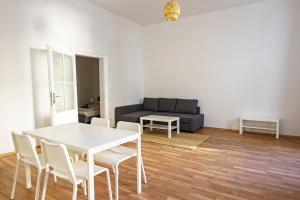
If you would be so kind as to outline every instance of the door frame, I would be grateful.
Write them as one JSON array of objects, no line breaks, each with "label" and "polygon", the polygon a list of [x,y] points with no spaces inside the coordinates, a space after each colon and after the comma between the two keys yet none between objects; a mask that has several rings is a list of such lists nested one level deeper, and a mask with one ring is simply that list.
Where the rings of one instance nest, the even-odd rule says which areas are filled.
[{"label": "door frame", "polygon": [[[107,56],[105,55],[94,53],[85,52],[81,51],[74,51],[75,57],[75,65],[76,63],[76,56],[80,56],[94,58],[99,59],[99,79],[100,105],[101,108],[101,101],[103,98],[104,102],[104,116],[101,116],[101,117],[109,119],[110,118],[109,111],[109,91],[108,72],[108,64],[107,60],[108,60]],[[101,90],[103,90],[104,97],[101,97]],[[103,60],[103,67],[102,64],[100,61],[101,60]],[[101,77],[103,77],[103,81],[101,81]],[[102,82],[103,84],[100,83]]]}]

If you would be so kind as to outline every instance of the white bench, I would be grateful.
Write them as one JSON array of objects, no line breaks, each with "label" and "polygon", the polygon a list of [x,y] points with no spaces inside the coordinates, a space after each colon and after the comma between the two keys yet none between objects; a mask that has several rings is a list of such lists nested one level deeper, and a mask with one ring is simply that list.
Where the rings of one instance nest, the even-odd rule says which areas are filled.
[{"label": "white bench", "polygon": [[277,140],[279,137],[279,122],[280,120],[276,118],[255,117],[248,116],[242,116],[240,119],[240,134],[243,134],[244,130],[247,129],[251,130],[270,131],[275,132],[276,138]]}]

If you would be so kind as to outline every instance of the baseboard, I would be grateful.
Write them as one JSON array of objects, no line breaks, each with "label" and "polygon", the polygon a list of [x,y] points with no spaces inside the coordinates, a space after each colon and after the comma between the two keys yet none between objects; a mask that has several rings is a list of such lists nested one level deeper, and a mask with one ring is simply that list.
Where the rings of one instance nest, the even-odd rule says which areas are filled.
[{"label": "baseboard", "polygon": [[210,127],[202,127],[205,129],[215,130],[222,131],[228,131],[235,132],[239,132],[239,130],[235,129],[224,128]]},{"label": "baseboard", "polygon": [[6,153],[0,154],[0,158],[9,156],[14,155],[15,155],[15,152],[10,152]]},{"label": "baseboard", "polygon": [[[227,131],[234,132],[239,134],[239,130],[235,129],[224,128],[208,127],[204,127],[202,128],[207,129],[219,131]],[[285,137],[300,138],[300,135],[288,134],[284,133],[280,133],[280,137]],[[246,133],[259,134],[268,135],[272,135],[269,133],[258,132],[244,131]]]},{"label": "baseboard", "polygon": [[280,137],[285,137],[296,138],[300,138],[300,135],[296,135],[283,133],[280,133]]}]

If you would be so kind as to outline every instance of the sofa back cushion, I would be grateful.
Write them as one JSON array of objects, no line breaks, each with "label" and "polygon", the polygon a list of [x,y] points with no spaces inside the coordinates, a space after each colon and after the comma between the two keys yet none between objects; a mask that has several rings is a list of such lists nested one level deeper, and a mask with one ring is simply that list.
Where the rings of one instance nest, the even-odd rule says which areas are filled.
[{"label": "sofa back cushion", "polygon": [[175,110],[177,99],[171,98],[160,98],[159,101],[158,111],[161,112],[174,112]]},{"label": "sofa back cushion", "polygon": [[155,111],[155,113],[158,109],[158,98],[144,98],[143,105],[143,110],[146,111]]},{"label": "sofa back cushion", "polygon": [[179,113],[196,114],[197,112],[197,108],[198,100],[196,99],[178,99],[176,106],[175,112],[178,113]]}]

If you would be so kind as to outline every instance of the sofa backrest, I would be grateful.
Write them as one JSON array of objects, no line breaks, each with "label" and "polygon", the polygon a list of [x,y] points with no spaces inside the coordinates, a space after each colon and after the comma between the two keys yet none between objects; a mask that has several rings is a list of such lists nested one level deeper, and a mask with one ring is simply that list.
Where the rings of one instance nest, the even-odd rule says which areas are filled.
[{"label": "sofa backrest", "polygon": [[201,112],[201,110],[199,106],[197,106],[196,114],[200,114]]},{"label": "sofa backrest", "polygon": [[179,113],[196,114],[200,114],[200,107],[197,106],[199,100],[195,99],[187,99],[167,98],[146,98],[145,96],[143,104],[143,110],[145,111],[164,112],[174,112]]},{"label": "sofa backrest", "polygon": [[175,112],[178,113],[179,113],[196,114],[197,112],[197,108],[198,100],[196,99],[178,99],[177,102]]},{"label": "sofa backrest", "polygon": [[173,98],[159,98],[159,102],[158,109],[159,112],[175,112],[176,105],[177,101],[177,99]]},{"label": "sofa backrest", "polygon": [[158,109],[158,105],[159,103],[158,98],[146,98],[145,96],[143,103],[143,110],[146,111],[155,111],[155,113]]}]

